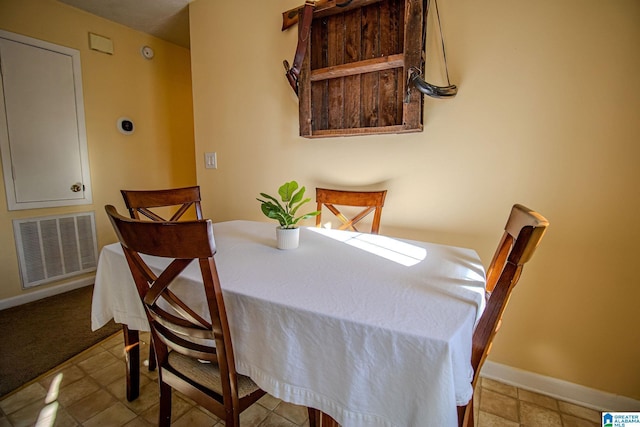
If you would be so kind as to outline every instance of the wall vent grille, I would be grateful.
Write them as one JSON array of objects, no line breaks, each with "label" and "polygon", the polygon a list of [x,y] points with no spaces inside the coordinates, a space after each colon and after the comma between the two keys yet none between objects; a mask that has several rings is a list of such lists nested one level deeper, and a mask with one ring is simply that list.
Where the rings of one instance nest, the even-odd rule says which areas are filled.
[{"label": "wall vent grille", "polygon": [[73,214],[13,220],[14,234],[16,242],[23,288],[29,288],[96,270],[97,262],[97,249],[94,212],[87,212]]}]

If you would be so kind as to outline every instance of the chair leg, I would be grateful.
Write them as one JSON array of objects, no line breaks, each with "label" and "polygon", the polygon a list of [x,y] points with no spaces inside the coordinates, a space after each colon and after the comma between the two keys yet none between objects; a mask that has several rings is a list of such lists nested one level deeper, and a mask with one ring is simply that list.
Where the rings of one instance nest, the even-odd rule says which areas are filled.
[{"label": "chair leg", "polygon": [[171,387],[167,384],[163,382],[159,377],[160,393],[159,423],[158,424],[159,427],[169,427],[171,423],[171,403],[172,397],[171,395],[172,391]]},{"label": "chair leg", "polygon": [[457,406],[458,412],[458,423],[459,427],[474,427],[474,415],[473,400],[473,396],[469,403],[465,406]]},{"label": "chair leg", "polygon": [[340,424],[331,417],[323,412],[319,410],[314,408],[308,407],[309,421],[309,427],[340,427]]},{"label": "chair leg", "polygon": [[324,412],[320,412],[321,416],[320,415],[321,422],[321,426],[324,427],[341,427],[340,424],[331,417],[325,413]]},{"label": "chair leg", "polygon": [[153,371],[156,369],[157,365],[155,354],[155,351],[153,345],[153,339],[150,335],[149,351],[148,368],[149,371]]},{"label": "chair leg", "polygon": [[125,349],[126,367],[126,396],[128,401],[134,401],[139,395],[139,383],[140,375],[139,364],[140,360],[139,341],[139,334],[137,330],[130,330],[127,326],[123,324],[123,332]]},{"label": "chair leg", "polygon": [[226,409],[226,412],[225,427],[240,427],[239,412],[240,411],[229,410],[231,409]]},{"label": "chair leg", "polygon": [[466,427],[474,427],[474,407],[473,398],[472,398],[469,404],[469,406],[467,410],[468,414],[466,418]]},{"label": "chair leg", "polygon": [[314,408],[308,407],[309,425],[309,427],[320,427],[319,420],[320,416],[320,412],[319,410]]}]

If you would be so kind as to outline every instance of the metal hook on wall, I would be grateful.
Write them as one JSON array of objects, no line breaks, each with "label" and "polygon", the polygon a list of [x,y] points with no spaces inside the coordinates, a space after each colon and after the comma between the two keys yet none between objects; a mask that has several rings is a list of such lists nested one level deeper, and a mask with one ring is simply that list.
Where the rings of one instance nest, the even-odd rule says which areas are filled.
[{"label": "metal hook on wall", "polygon": [[[450,83],[449,78],[445,47],[437,2],[437,0],[434,0],[435,11],[439,31],[447,81],[448,86],[438,86],[427,82],[422,76],[422,70],[415,67],[408,68],[405,102],[410,102],[410,88],[413,84],[421,93],[434,98],[446,98],[453,97],[457,94],[458,90],[457,86]],[[429,0],[427,0],[427,4],[424,28],[423,37],[423,43],[426,43],[426,34],[428,10],[428,6]]]},{"label": "metal hook on wall", "polygon": [[407,90],[405,98],[405,102],[409,102],[410,90],[411,85],[414,85],[421,93],[434,98],[445,98],[454,97],[458,91],[457,85],[439,86],[428,83],[425,79],[421,77],[422,71],[415,67],[411,67],[408,71]]}]

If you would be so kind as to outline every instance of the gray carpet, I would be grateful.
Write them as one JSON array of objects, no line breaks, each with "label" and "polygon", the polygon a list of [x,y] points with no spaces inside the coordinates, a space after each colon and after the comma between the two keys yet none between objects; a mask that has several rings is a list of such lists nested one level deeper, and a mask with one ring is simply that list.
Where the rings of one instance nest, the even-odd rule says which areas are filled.
[{"label": "gray carpet", "polygon": [[91,332],[91,302],[93,286],[87,286],[82,288],[0,311],[0,397],[9,393],[121,329],[120,325],[112,321],[97,331]]}]

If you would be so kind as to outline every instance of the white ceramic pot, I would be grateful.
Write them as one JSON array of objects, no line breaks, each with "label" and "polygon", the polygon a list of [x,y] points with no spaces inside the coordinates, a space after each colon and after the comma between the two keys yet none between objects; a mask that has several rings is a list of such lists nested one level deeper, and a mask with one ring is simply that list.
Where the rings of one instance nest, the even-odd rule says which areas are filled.
[{"label": "white ceramic pot", "polygon": [[276,229],[277,244],[277,248],[285,250],[290,249],[296,249],[299,245],[299,236],[300,228],[291,228],[287,229],[279,226]]}]

